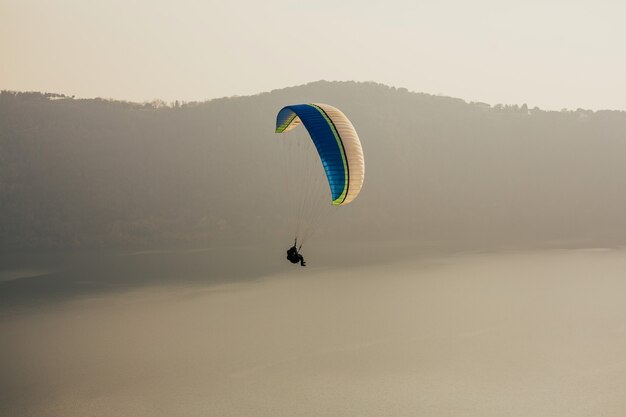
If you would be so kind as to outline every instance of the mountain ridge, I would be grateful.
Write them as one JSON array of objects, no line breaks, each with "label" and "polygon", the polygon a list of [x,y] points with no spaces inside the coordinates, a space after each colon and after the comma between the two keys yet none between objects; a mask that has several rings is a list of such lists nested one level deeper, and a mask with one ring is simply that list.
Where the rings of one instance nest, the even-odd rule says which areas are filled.
[{"label": "mountain ridge", "polygon": [[334,82],[320,81],[248,96],[228,97],[201,102],[166,105],[162,102],[138,103],[100,99],[73,99],[57,94],[2,92],[0,96],[0,243],[4,249],[54,248],[141,247],[180,245],[216,245],[245,241],[262,243],[282,238],[282,208],[270,197],[276,193],[277,157],[272,147],[274,118],[281,106],[299,102],[328,102],[343,110],[355,125],[363,143],[366,161],[366,180],[362,195],[319,233],[318,240],[338,238],[330,232],[340,222],[342,240],[405,239],[418,242],[471,247],[531,246],[556,241],[620,244],[626,240],[621,213],[626,209],[626,199],[622,195],[626,170],[619,157],[626,149],[626,111],[545,111],[525,106],[493,106],[366,82]]},{"label": "mountain ridge", "polygon": [[[175,100],[167,102],[159,98],[148,100],[138,101],[119,99],[112,97],[76,97],[72,95],[56,92],[23,91],[19,90],[3,89],[2,92],[14,95],[30,95],[52,100],[63,100],[88,101],[92,100],[146,107],[168,107],[205,105],[212,102],[236,99],[257,97],[267,94],[272,94],[321,85],[353,85],[374,86],[406,94],[413,94],[428,97],[434,97],[444,99],[458,100],[469,105],[475,105],[485,108],[500,108],[524,107],[526,104],[510,103],[500,103],[492,104],[481,101],[468,100],[458,97],[441,94],[436,94],[410,90],[404,87],[393,86],[373,81],[339,81],[317,80],[306,83],[290,86],[244,95],[235,95],[218,97],[202,100]],[[614,109],[598,109],[594,110],[581,107],[575,109],[565,108],[558,110],[543,109],[536,106],[532,109],[548,112],[566,112],[570,111],[599,112],[609,112],[626,113],[626,110]]]}]

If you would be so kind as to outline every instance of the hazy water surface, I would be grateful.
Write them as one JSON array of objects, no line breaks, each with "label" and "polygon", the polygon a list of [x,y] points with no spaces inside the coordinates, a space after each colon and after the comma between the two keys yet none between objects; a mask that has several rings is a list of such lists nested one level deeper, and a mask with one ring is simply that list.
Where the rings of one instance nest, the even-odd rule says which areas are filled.
[{"label": "hazy water surface", "polygon": [[136,286],[125,291],[82,293],[39,309],[32,306],[6,314],[0,319],[0,416],[410,416],[626,416],[626,250],[587,250],[429,257],[360,267],[283,269],[255,280],[241,280],[234,283],[159,282],[157,286]]}]

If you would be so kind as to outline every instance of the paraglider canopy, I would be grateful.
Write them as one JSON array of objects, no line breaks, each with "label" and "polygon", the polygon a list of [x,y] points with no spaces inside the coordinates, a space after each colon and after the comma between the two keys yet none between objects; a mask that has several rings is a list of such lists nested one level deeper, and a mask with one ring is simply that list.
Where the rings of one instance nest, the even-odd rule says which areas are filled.
[{"label": "paraglider canopy", "polygon": [[341,111],[334,107],[326,104],[318,103],[314,104],[299,104],[287,106],[281,109],[277,116],[276,125],[276,133],[288,132],[302,123],[307,130],[319,155],[331,190],[332,204],[336,206],[346,205],[355,199],[361,190],[364,179],[364,160],[361,144],[353,125]]}]

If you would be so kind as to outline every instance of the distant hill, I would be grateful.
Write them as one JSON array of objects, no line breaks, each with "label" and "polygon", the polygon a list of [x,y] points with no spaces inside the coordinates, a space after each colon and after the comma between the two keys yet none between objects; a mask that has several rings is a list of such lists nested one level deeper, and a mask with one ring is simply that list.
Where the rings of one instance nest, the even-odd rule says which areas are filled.
[{"label": "distant hill", "polygon": [[277,157],[266,146],[273,137],[275,114],[283,105],[304,102],[326,102],[342,109],[355,125],[361,137],[366,159],[366,182],[360,197],[332,222],[341,224],[341,237],[336,237],[328,224],[318,239],[340,238],[347,241],[409,239],[420,243],[476,247],[556,245],[613,245],[626,243],[626,112],[574,110],[549,113],[536,108],[468,103],[459,99],[415,93],[374,83],[321,81],[252,96],[223,98],[200,103],[131,103],[99,99],[74,99],[55,94],[5,92],[0,93],[0,244],[3,249],[126,247],[234,244],[240,242],[262,243],[279,237],[283,213],[276,200]]}]

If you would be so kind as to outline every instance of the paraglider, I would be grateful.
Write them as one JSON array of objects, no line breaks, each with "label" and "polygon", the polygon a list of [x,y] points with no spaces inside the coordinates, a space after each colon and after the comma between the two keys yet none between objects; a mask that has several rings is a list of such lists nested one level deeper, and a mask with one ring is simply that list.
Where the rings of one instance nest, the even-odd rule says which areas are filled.
[{"label": "paraglider", "polygon": [[297,239],[296,239],[293,246],[287,250],[287,258],[290,262],[295,264],[299,262],[301,266],[306,266],[306,264],[304,260],[303,255],[299,253],[299,249],[297,247]]},{"label": "paraglider", "polygon": [[[276,121],[276,133],[286,133],[303,124],[317,152],[317,161],[321,162],[330,191],[331,206],[338,207],[345,206],[354,200],[359,194],[363,185],[364,177],[364,159],[361,143],[352,123],[340,110],[327,104],[315,103],[313,104],[300,104],[285,106],[279,111]],[[304,267],[304,261],[299,251],[311,228],[311,224],[303,225],[308,219],[304,218],[298,220],[295,235],[296,243],[300,237],[300,247],[292,246],[288,252],[288,259],[293,263],[300,262]],[[314,218],[315,214],[306,205],[320,203],[316,201],[309,202],[306,197],[302,199],[304,207],[299,209],[298,213],[304,213],[303,217],[309,216]],[[309,174],[318,178],[319,174]]]}]

